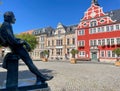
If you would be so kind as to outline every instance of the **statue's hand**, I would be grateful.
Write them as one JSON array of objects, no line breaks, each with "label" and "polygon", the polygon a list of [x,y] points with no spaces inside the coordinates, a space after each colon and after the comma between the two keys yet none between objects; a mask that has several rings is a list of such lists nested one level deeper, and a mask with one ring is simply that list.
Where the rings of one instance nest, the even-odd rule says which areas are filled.
[{"label": "statue's hand", "polygon": [[24,44],[27,51],[30,52],[31,50],[31,49],[30,45],[26,42]]},{"label": "statue's hand", "polygon": [[18,38],[17,39],[19,45],[24,45],[25,43],[25,41]]},{"label": "statue's hand", "polygon": [[25,41],[21,39],[17,39],[19,44],[23,46],[23,44],[28,52],[31,51],[31,48],[29,44]]},{"label": "statue's hand", "polygon": [[20,43],[22,45],[26,44],[25,43],[25,41],[24,40],[20,40],[19,44]]}]

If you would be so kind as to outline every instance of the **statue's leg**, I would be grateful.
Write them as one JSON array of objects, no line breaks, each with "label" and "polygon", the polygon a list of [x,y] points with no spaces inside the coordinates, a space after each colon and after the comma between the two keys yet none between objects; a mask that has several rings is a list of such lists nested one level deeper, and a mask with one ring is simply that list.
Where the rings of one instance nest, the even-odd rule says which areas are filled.
[{"label": "statue's leg", "polygon": [[44,75],[40,72],[39,71],[35,65],[34,64],[27,51],[22,47],[18,49],[16,53],[17,53],[24,62],[28,67],[31,72],[36,75],[38,81],[39,80],[43,82],[50,80],[54,77],[52,76],[46,76]]}]

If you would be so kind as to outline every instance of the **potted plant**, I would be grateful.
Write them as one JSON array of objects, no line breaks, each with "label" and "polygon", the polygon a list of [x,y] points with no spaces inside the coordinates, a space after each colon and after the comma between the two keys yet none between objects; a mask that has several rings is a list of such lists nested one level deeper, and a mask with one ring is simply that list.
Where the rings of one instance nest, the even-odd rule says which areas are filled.
[{"label": "potted plant", "polygon": [[70,60],[71,63],[74,64],[76,63],[75,55],[78,54],[78,50],[74,49],[71,50],[72,58]]},{"label": "potted plant", "polygon": [[48,57],[49,53],[48,50],[44,50],[43,52],[44,58],[43,56],[42,61],[47,62],[48,61]]},{"label": "potted plant", "polygon": [[118,57],[120,56],[120,48],[117,48],[112,51],[117,55],[117,58],[115,59],[117,59],[115,63],[116,66],[120,66],[120,62]]}]

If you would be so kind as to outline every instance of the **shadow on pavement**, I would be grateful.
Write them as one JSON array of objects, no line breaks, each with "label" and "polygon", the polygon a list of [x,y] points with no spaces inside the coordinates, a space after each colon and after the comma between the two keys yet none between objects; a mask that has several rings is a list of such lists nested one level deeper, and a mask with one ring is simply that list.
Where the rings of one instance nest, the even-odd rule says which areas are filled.
[{"label": "shadow on pavement", "polygon": [[[36,76],[33,74],[28,70],[23,70],[25,71],[19,71],[19,77],[18,75],[19,79],[21,79],[34,78]],[[6,74],[7,76],[6,72],[0,72],[0,87],[6,79]],[[45,69],[39,69],[40,72],[44,74],[53,75],[53,72],[52,74],[53,70]]]}]

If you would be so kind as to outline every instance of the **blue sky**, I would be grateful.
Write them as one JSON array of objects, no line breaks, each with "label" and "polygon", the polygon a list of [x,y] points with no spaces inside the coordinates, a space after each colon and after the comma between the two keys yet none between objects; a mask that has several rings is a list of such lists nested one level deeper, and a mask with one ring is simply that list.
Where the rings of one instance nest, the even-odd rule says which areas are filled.
[{"label": "blue sky", "polygon": [[[1,5],[0,6],[0,22],[3,22],[3,16],[4,12],[9,11],[13,11],[16,17],[16,22],[13,26],[13,29],[14,33],[18,33],[23,32],[29,30],[41,28],[49,26],[53,26],[51,27],[56,28],[58,23],[60,22],[65,25],[69,25],[78,24],[83,16],[85,11],[90,7],[91,3],[92,0],[0,0],[1,1],[4,3]],[[120,9],[120,0],[98,0],[99,3],[101,7],[103,7],[104,12],[117,9]]]}]

